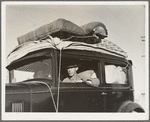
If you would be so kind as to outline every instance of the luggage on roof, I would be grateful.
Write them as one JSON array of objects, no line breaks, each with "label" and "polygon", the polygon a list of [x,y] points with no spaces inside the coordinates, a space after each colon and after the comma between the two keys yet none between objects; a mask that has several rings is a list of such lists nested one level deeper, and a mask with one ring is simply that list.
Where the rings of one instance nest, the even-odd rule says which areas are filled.
[{"label": "luggage on roof", "polygon": [[100,22],[91,22],[82,26],[79,26],[67,20],[63,19],[59,19],[57,20],[52,22],[48,24],[42,26],[38,28],[37,29],[30,32],[17,38],[19,44],[21,44],[25,42],[37,40],[42,39],[47,37],[47,35],[51,35],[53,37],[57,37],[61,39],[64,39],[68,38],[72,36],[86,36],[93,35],[95,30],[95,33],[100,33],[98,34],[103,35],[99,37],[103,38],[107,37],[107,30],[104,24]]}]

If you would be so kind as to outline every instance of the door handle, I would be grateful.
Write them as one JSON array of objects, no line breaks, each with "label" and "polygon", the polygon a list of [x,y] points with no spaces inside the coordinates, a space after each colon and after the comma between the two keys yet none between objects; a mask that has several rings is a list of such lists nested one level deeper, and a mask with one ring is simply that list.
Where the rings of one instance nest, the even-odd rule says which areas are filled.
[{"label": "door handle", "polygon": [[106,92],[102,92],[101,95],[107,95],[107,93]]}]

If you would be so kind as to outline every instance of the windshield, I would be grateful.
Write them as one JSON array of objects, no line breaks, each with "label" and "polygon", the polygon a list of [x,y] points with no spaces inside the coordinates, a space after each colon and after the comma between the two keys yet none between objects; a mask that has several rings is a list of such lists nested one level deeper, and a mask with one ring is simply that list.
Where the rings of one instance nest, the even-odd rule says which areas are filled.
[{"label": "windshield", "polygon": [[51,59],[46,59],[38,61],[22,66],[17,68],[10,71],[11,77],[11,82],[20,82],[26,80],[38,78],[41,78],[52,79],[52,63]]}]

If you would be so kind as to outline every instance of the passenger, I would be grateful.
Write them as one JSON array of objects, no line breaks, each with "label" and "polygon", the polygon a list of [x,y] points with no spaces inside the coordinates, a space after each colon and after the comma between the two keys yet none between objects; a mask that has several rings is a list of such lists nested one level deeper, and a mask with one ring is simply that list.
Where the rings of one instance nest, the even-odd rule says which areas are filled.
[{"label": "passenger", "polygon": [[77,75],[77,71],[79,67],[77,64],[75,64],[67,66],[68,75],[70,75],[61,82],[68,83],[74,83],[81,82],[85,82],[89,85],[96,87],[98,87],[100,83],[100,82],[95,73],[93,70],[89,70],[82,72],[78,74]]},{"label": "passenger", "polygon": [[33,76],[35,78],[42,78],[44,73],[43,71],[36,71]]}]

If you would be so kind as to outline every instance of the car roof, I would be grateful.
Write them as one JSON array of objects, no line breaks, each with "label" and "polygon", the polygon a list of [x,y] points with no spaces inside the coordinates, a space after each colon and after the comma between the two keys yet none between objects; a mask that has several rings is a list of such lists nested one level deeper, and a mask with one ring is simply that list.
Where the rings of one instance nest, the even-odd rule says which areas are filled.
[{"label": "car roof", "polygon": [[44,49],[64,50],[69,50],[67,49],[76,50],[85,51],[96,52],[102,54],[110,55],[123,58],[127,58],[127,54],[119,47],[115,44],[105,39],[102,39],[101,42],[94,44],[90,44],[82,42],[66,41],[61,41],[60,39],[60,43],[54,41],[56,40],[54,38],[53,42],[49,39],[45,39],[47,40],[31,41],[27,42],[17,46],[8,56],[7,59],[7,65],[8,65],[12,62],[17,60],[28,54],[32,52],[38,51]]}]

